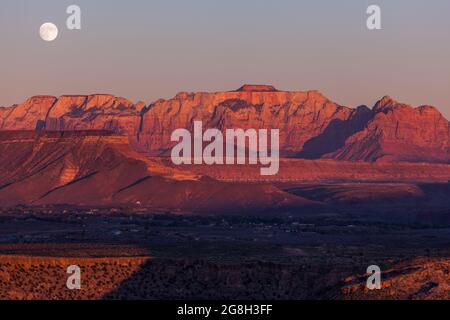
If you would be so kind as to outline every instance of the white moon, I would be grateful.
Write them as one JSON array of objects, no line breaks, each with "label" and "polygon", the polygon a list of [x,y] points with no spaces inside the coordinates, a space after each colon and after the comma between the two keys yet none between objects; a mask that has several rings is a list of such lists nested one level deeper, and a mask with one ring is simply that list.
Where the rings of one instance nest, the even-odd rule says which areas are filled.
[{"label": "white moon", "polygon": [[41,38],[45,41],[53,41],[57,38],[58,34],[58,29],[56,25],[52,23],[44,23],[40,28],[40,29],[39,33]]}]

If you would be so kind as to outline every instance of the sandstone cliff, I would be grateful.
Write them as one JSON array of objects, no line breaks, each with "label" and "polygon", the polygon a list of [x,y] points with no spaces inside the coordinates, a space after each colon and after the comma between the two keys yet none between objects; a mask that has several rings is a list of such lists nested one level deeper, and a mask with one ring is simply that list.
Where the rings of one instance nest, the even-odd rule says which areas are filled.
[{"label": "sandstone cliff", "polygon": [[385,97],[374,106],[374,115],[363,129],[347,139],[344,147],[333,153],[327,155],[327,157],[340,160],[390,161],[431,162],[449,162],[449,144],[450,138],[449,123],[436,108],[429,106],[423,106],[416,108],[397,102],[389,97]]},{"label": "sandstone cliff", "polygon": [[434,162],[447,163],[449,159],[450,136],[449,123],[436,108],[429,106],[415,108],[386,97],[379,101],[373,109],[366,107],[350,108],[336,104],[317,91],[299,92],[280,91],[271,86],[246,85],[235,91],[210,93],[180,93],[172,99],[156,101],[148,106],[141,102],[134,104],[126,99],[107,95],[49,97],[45,96],[32,97],[23,103],[9,108],[0,108],[0,130],[27,130],[44,129],[50,131],[89,130],[109,130],[127,136],[134,150],[150,155],[168,155],[174,144],[170,140],[171,133],[178,128],[192,129],[194,121],[202,121],[205,128],[218,128],[222,130],[230,128],[280,129],[281,155],[309,159],[327,159],[379,162]]}]

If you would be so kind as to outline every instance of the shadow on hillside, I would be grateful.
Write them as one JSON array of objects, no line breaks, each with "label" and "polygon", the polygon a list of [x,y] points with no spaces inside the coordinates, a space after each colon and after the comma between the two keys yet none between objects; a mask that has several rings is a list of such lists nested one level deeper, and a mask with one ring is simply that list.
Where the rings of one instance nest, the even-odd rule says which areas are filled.
[{"label": "shadow on hillside", "polygon": [[336,151],[343,147],[344,147],[346,140],[354,134],[362,130],[373,116],[373,112],[365,106],[361,106],[356,109],[354,114],[350,119],[346,120],[334,119],[336,120],[331,121],[323,133],[311,139],[305,143],[303,150],[296,156],[306,159],[318,159],[325,155]]},{"label": "shadow on hillside", "polygon": [[102,299],[109,300],[214,300],[222,299],[231,300],[246,300],[250,299],[265,300],[312,299],[330,283],[336,284],[342,275],[331,272],[331,266],[316,268],[309,264],[297,265],[284,265],[265,262],[251,262],[231,265],[227,264],[217,264],[200,260],[196,261],[155,260],[145,263],[132,277],[125,281],[115,290],[105,295]]}]

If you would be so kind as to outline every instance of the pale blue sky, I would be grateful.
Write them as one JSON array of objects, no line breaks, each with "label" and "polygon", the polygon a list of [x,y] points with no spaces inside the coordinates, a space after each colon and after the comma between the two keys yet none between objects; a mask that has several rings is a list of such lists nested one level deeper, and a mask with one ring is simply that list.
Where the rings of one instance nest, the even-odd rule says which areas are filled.
[{"label": "pale blue sky", "polygon": [[[237,89],[242,83],[261,83],[274,85],[280,89],[293,90],[317,89],[336,102],[350,106],[373,103],[383,95],[388,94],[402,101],[418,105],[427,103],[436,105],[450,117],[450,0],[340,0],[147,0],[116,1],[112,0],[2,0],[0,15],[0,105],[7,106],[36,94],[83,94],[105,92],[147,102],[160,98],[170,98],[179,91],[214,91]],[[370,32],[366,28],[366,10],[369,4],[379,4],[382,8],[383,30]],[[82,9],[82,31],[70,31],[65,28],[66,6],[77,3]],[[46,43],[38,37],[39,26],[45,22],[54,22],[60,28],[60,36],[54,43]]]}]

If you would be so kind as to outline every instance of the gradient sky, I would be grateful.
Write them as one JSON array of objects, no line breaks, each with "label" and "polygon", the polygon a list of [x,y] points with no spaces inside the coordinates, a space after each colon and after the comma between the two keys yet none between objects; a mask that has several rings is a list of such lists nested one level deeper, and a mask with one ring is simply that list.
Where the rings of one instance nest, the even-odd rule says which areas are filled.
[{"label": "gradient sky", "polygon": [[[450,118],[450,0],[340,0],[147,0],[94,0],[2,0],[0,15],[0,105],[6,106],[23,101],[27,97],[38,94],[62,95],[67,94],[111,93],[147,103],[160,98],[170,98],[180,91],[212,91],[233,90],[245,83],[271,84],[285,90],[301,90],[317,89],[336,102],[347,106],[372,105],[382,96],[388,94],[401,101],[415,105],[428,104],[436,105]],[[369,31],[366,27],[366,9],[371,3],[382,6],[383,31]],[[78,4],[82,10],[82,31],[70,31],[65,28],[66,9],[69,4]],[[47,43],[39,39],[38,27],[45,22],[53,22],[60,28],[60,35],[55,42]]]}]

